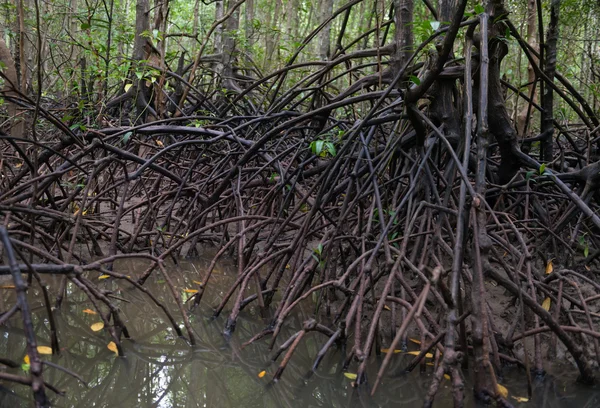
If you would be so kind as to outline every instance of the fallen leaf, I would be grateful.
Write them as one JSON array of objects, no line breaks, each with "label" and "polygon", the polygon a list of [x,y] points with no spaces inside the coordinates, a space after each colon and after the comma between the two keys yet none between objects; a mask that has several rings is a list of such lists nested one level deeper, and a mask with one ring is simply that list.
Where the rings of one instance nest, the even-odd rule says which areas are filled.
[{"label": "fallen leaf", "polygon": [[196,293],[199,291],[195,289],[187,289],[187,288],[183,290],[186,293]]},{"label": "fallen leaf", "polygon": [[258,373],[258,378],[262,378],[266,375],[266,371],[264,370]]},{"label": "fallen leaf", "polygon": [[21,162],[17,163],[15,163],[14,167],[18,169],[18,168],[22,167],[23,163]]},{"label": "fallen leaf", "polygon": [[545,298],[542,304],[542,308],[549,312],[551,304],[551,299],[548,297],[546,298]]},{"label": "fallen leaf", "polygon": [[553,259],[549,260],[546,266],[546,274],[549,274],[553,272],[553,265],[552,260]]},{"label": "fallen leaf", "polygon": [[98,313],[95,311],[90,309],[86,309],[81,312],[88,314],[95,315]]},{"label": "fallen leaf", "polygon": [[90,326],[91,330],[95,332],[102,330],[104,327],[104,323],[102,322],[97,322]]},{"label": "fallen leaf", "polygon": [[[410,351],[406,353],[408,354],[417,356],[421,353],[418,351]],[[433,354],[431,353],[426,353],[425,356],[427,358],[433,358]]]},{"label": "fallen leaf", "polygon": [[13,289],[16,287],[13,285],[4,285],[0,286],[1,289]]},{"label": "fallen leaf", "polygon": [[444,378],[448,380],[451,380],[451,376],[447,374],[444,374]]},{"label": "fallen leaf", "polygon": [[202,285],[202,282],[194,280],[193,279],[193,283],[200,285]]},{"label": "fallen leaf", "polygon": [[156,144],[161,147],[164,147],[164,145],[162,141],[158,140],[156,140]]},{"label": "fallen leaf", "polygon": [[502,385],[501,384],[497,384],[497,391],[503,398],[507,398],[508,396],[508,389]]},{"label": "fallen leaf", "polygon": [[110,277],[110,275],[102,274],[104,275],[99,276],[98,279],[101,280],[106,279]]},{"label": "fallen leaf", "polygon": [[352,380],[356,380],[357,378],[357,374],[351,373],[346,372],[345,374],[344,372],[344,376],[347,378]]},{"label": "fallen leaf", "polygon": [[52,354],[52,348],[47,346],[39,346],[38,345],[37,350],[39,354],[50,355]]},{"label": "fallen leaf", "polygon": [[383,308],[386,310],[391,311],[391,308],[389,306],[385,305],[384,306]]},{"label": "fallen leaf", "polygon": [[416,344],[420,345],[421,343],[422,342],[416,339],[409,338],[409,342],[410,341]]},{"label": "fallen leaf", "polygon": [[115,343],[116,342],[110,341],[112,342],[108,343],[107,348],[111,351],[118,355],[118,349]]},{"label": "fallen leaf", "polygon": [[[381,350],[382,353],[389,353],[391,349],[383,348]],[[402,351],[403,350],[396,349],[392,352],[394,352],[394,354],[401,353]]]},{"label": "fallen leaf", "polygon": [[23,360],[25,364],[29,365],[30,363],[30,359],[29,355],[25,355],[24,360]]},{"label": "fallen leaf", "polygon": [[512,396],[510,397],[516,400],[516,401],[520,403],[524,403],[529,401],[529,398],[524,397]]}]

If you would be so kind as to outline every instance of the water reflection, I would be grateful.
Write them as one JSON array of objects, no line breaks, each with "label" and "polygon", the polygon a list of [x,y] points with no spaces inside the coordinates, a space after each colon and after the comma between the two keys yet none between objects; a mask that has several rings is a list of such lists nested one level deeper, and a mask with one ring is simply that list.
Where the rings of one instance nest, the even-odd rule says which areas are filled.
[{"label": "water reflection", "polygon": [[[190,318],[199,344],[193,348],[176,336],[159,308],[142,293],[123,283],[109,279],[98,281],[100,286],[122,300],[118,303],[132,339],[123,341],[126,358],[118,358],[106,346],[111,341],[106,331],[94,332],[89,327],[100,319],[97,315],[85,314],[84,310],[93,308],[86,296],[72,286],[63,307],[56,315],[61,351],[61,356],[42,356],[79,374],[88,382],[87,386],[61,371],[48,367],[44,370],[44,379],[68,393],[63,397],[52,396],[55,407],[274,407],[416,407],[421,405],[430,381],[430,373],[388,377],[382,384],[375,398],[370,398],[351,387],[351,381],[340,374],[345,354],[340,350],[329,351],[316,374],[309,375],[313,360],[326,339],[316,332],[309,333],[299,346],[278,384],[269,383],[280,362],[271,363],[267,340],[258,342],[244,349],[239,346],[264,328],[268,321],[252,305],[241,313],[234,337],[228,343],[221,334],[226,315],[211,321],[212,308],[218,304],[228,285],[235,279],[236,269],[226,260],[219,265],[199,309]],[[535,400],[526,405],[532,407],[600,407],[598,389],[577,387],[574,376],[562,375],[560,380],[546,380],[537,386]],[[171,277],[185,300],[191,295],[183,289],[195,288],[211,258],[209,253],[206,258],[169,267]],[[20,320],[14,319],[0,329],[0,355],[21,361],[25,353],[25,343]],[[32,405],[31,390],[27,387],[11,384],[0,384],[0,407],[27,407]],[[34,288],[29,293],[39,345],[49,345],[50,335],[40,291]],[[157,271],[145,284],[159,299],[165,300],[170,310],[179,322],[178,310],[162,277]],[[507,374],[503,382],[514,395],[527,395],[523,373],[516,370]],[[310,311],[301,311],[290,318],[280,336],[280,343],[301,328]],[[144,272],[146,263],[138,261],[127,261],[115,265],[115,271],[135,276]],[[442,387],[435,406],[445,407],[451,404],[449,387]],[[0,310],[14,302],[13,291],[5,290],[0,299]],[[398,372],[409,360],[398,354],[389,372]],[[368,376],[374,379],[379,360],[373,356]],[[48,277],[54,290],[58,289],[58,279]],[[262,379],[257,376],[263,369],[268,372]],[[89,275],[90,279],[97,281],[97,275]],[[20,373],[18,369],[9,369],[13,373]],[[466,405],[473,406],[470,399]]]}]

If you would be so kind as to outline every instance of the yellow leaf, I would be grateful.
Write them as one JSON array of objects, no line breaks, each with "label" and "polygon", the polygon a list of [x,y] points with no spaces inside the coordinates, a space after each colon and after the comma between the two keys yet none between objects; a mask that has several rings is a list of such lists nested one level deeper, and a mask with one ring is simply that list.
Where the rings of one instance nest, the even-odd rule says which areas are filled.
[{"label": "yellow leaf", "polygon": [[258,378],[262,378],[266,375],[266,371],[264,370],[258,373]]},{"label": "yellow leaf", "polygon": [[187,289],[187,288],[183,290],[186,293],[196,293],[199,291],[195,289]]},{"label": "yellow leaf", "polygon": [[164,145],[162,141],[158,140],[156,140],[156,144],[160,147],[164,147]]},{"label": "yellow leaf", "polygon": [[102,274],[104,275],[99,276],[98,279],[101,280],[106,279],[110,277],[110,275]]},{"label": "yellow leaf", "polygon": [[30,359],[29,355],[25,355],[24,359],[24,363],[26,364],[30,364]]},{"label": "yellow leaf", "polygon": [[133,84],[129,83],[125,85],[124,88],[125,92],[128,92],[129,90],[132,86],[132,85]]},{"label": "yellow leaf", "polygon": [[553,266],[552,259],[548,261],[546,268],[546,274],[549,274],[553,272]]},{"label": "yellow leaf", "polygon": [[512,396],[510,397],[516,400],[516,401],[520,403],[524,403],[529,401],[529,399],[525,397]]},{"label": "yellow leaf", "polygon": [[21,162],[17,163],[13,166],[18,169],[18,168],[22,167],[23,163]]},{"label": "yellow leaf", "polygon": [[[391,349],[383,348],[381,350],[382,353],[389,353]],[[396,349],[394,350],[393,351],[394,354],[401,353],[402,351],[403,350]]]},{"label": "yellow leaf", "polygon": [[409,342],[410,341],[416,344],[420,345],[421,343],[421,341],[415,339],[409,338]]},{"label": "yellow leaf", "polygon": [[193,279],[193,283],[200,285],[202,285],[202,282],[194,280]]},{"label": "yellow leaf", "polygon": [[346,372],[345,374],[344,372],[344,376],[349,379],[352,380],[356,380],[357,378],[357,374],[351,373]]},{"label": "yellow leaf", "polygon": [[91,329],[95,332],[102,330],[104,327],[104,323],[102,322],[97,322],[90,326]]},{"label": "yellow leaf", "polygon": [[39,346],[38,345],[37,350],[39,354],[50,355],[52,354],[52,350],[51,347],[43,346]]},{"label": "yellow leaf", "polygon": [[112,342],[108,343],[107,348],[111,351],[118,355],[118,349],[115,343],[116,342],[110,341]]},{"label": "yellow leaf", "polygon": [[451,378],[451,376],[447,374],[444,374],[444,378],[448,380],[452,379]]},{"label": "yellow leaf", "polygon": [[425,365],[430,366],[435,366],[435,364],[430,362],[426,362]]},{"label": "yellow leaf", "polygon": [[551,299],[548,297],[546,298],[545,298],[542,304],[542,308],[549,312],[551,304]]},{"label": "yellow leaf", "polygon": [[507,398],[508,396],[508,389],[502,385],[501,384],[497,384],[497,391],[503,398]]},{"label": "yellow leaf", "polygon": [[384,306],[383,308],[386,310],[391,311],[391,308],[389,306],[385,305]]},{"label": "yellow leaf", "polygon": [[[421,353],[418,351],[410,351],[406,353],[409,354],[417,356]],[[431,353],[426,353],[425,356],[427,358],[433,358],[433,354]]]},{"label": "yellow leaf", "polygon": [[81,312],[88,314],[95,315],[98,313],[95,311],[90,309],[86,309]]}]

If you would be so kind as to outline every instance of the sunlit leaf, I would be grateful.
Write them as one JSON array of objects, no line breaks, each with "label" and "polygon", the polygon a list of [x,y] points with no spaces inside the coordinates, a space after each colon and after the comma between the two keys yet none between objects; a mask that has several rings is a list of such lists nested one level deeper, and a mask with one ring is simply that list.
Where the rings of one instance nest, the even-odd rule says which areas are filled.
[{"label": "sunlit leaf", "polygon": [[39,354],[48,355],[52,355],[52,348],[47,346],[39,346],[38,345],[37,350]]},{"label": "sunlit leaf", "polygon": [[258,373],[258,378],[262,378],[266,375],[266,371],[264,370]]},{"label": "sunlit leaf", "polygon": [[545,298],[542,304],[542,308],[549,312],[551,304],[551,299],[548,297],[546,298]]},{"label": "sunlit leaf", "polygon": [[102,330],[104,327],[104,323],[102,322],[97,322],[90,326],[91,330],[95,332]]},{"label": "sunlit leaf", "polygon": [[[410,351],[406,353],[408,354],[417,356],[421,353],[418,351]],[[433,358],[433,354],[431,353],[426,353],[425,356],[427,358]]]},{"label": "sunlit leaf", "polygon": [[25,355],[24,359],[23,360],[25,364],[29,365],[30,363],[30,359],[29,355]]},{"label": "sunlit leaf", "polygon": [[116,342],[110,341],[112,342],[108,343],[107,348],[111,351],[118,355],[118,349],[115,343]]},{"label": "sunlit leaf", "polygon": [[552,260],[549,260],[546,266],[546,274],[549,274],[553,272],[553,265]]},{"label": "sunlit leaf", "polygon": [[95,311],[90,309],[86,309],[81,312],[88,314],[95,315],[98,313]]},{"label": "sunlit leaf", "polygon": [[349,379],[352,380],[356,380],[357,378],[357,374],[353,373],[349,373],[348,372],[344,373],[344,376]]},{"label": "sunlit leaf", "polygon": [[195,289],[187,289],[187,288],[183,290],[186,293],[196,293],[199,291]]},{"label": "sunlit leaf", "polygon": [[497,391],[503,398],[507,398],[508,396],[508,389],[502,385],[501,384],[497,384]]},{"label": "sunlit leaf", "polygon": [[525,403],[529,401],[529,398],[525,397],[512,396],[510,397],[514,399],[518,402],[521,403]]},{"label": "sunlit leaf", "polygon": [[101,280],[105,279],[110,278],[110,275],[102,274],[104,275],[99,276],[98,279]]}]

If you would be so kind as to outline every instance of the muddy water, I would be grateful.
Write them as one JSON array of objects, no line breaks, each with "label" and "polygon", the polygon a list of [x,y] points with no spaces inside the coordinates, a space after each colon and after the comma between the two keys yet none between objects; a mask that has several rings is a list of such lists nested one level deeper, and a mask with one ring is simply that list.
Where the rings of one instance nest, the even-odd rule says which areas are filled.
[{"label": "muddy water", "polygon": [[[226,316],[211,320],[211,312],[237,274],[233,265],[226,261],[219,265],[200,308],[193,313],[191,320],[199,344],[192,348],[176,336],[159,309],[142,293],[123,283],[109,279],[98,281],[97,274],[88,277],[127,302],[118,302],[132,339],[124,341],[126,357],[117,357],[107,348],[110,338],[105,331],[94,332],[89,327],[101,319],[83,312],[94,307],[81,292],[71,287],[62,309],[55,312],[59,331],[61,356],[43,356],[49,360],[79,374],[87,384],[51,367],[45,367],[44,379],[67,393],[63,398],[47,391],[56,407],[246,407],[420,407],[431,379],[431,366],[426,373],[398,374],[410,358],[397,353],[388,374],[374,399],[351,387],[351,381],[340,372],[345,354],[340,350],[330,351],[315,374],[309,375],[314,358],[326,340],[321,334],[311,333],[301,343],[279,382],[273,385],[270,381],[280,362],[272,363],[267,339],[241,349],[240,345],[265,327],[269,320],[260,316],[256,309],[249,307],[241,314],[233,339],[227,341],[221,334]],[[571,367],[553,366],[553,374],[536,384],[534,400],[524,405],[511,398],[512,404],[529,407],[600,407],[600,389],[576,385],[576,374]],[[0,328],[0,355],[22,362],[25,354],[25,341],[19,319],[14,319]],[[195,281],[200,281],[210,261],[208,257],[168,268],[171,277],[184,298],[191,296],[183,290],[196,287]],[[31,389],[18,385],[0,382],[0,407],[32,407]],[[29,293],[39,345],[49,345],[49,329],[39,290],[33,288]],[[176,318],[181,320],[163,278],[157,272],[146,284],[149,290],[166,303]],[[524,373],[516,370],[507,372],[501,381],[509,390],[511,397],[527,395]],[[280,343],[299,329],[305,319],[310,317],[310,306],[291,318],[279,337]],[[115,265],[116,271],[136,277],[144,271],[145,263],[128,261]],[[15,303],[13,290],[0,289],[0,311]],[[445,385],[437,396],[435,407],[451,406],[450,389]],[[380,360],[375,355],[370,362],[369,377],[374,379]],[[47,278],[54,289],[58,288],[59,279]],[[10,373],[23,374],[17,369],[7,369]],[[267,373],[262,379],[257,375],[264,369]],[[475,406],[470,398],[465,406]]]}]

